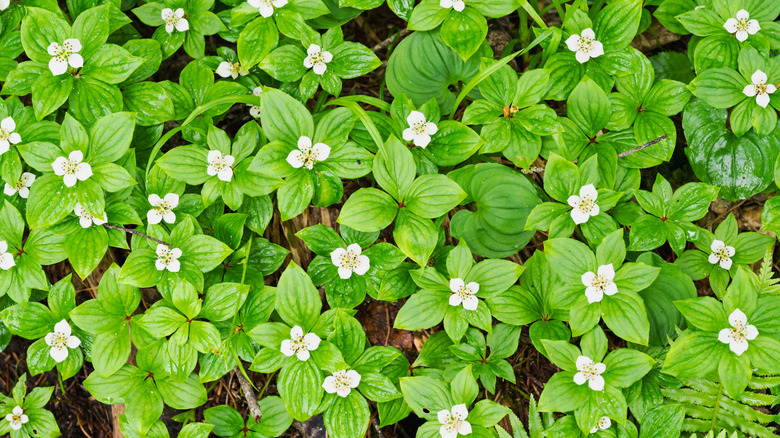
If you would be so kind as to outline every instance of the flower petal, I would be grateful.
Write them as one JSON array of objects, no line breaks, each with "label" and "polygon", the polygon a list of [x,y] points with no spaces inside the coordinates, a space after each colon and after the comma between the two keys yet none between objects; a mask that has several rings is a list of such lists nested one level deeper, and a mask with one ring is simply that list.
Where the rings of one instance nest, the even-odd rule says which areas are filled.
[{"label": "flower petal", "polygon": [[587,213],[582,212],[579,208],[576,208],[572,209],[570,214],[572,219],[575,223],[576,224],[580,224],[584,223],[588,221],[590,217],[591,216]]},{"label": "flower petal", "polygon": [[368,257],[364,255],[360,255],[357,259],[357,265],[354,269],[354,272],[359,275],[364,275],[370,268],[370,261]]},{"label": "flower petal", "polygon": [[569,50],[575,52],[579,50],[580,35],[573,34],[566,40],[566,44]]},{"label": "flower petal", "polygon": [[292,327],[290,331],[290,335],[292,340],[297,340],[303,337],[304,333],[302,327],[301,327],[297,325],[293,327]]},{"label": "flower petal", "polygon": [[579,385],[583,384],[588,380],[582,372],[577,372],[573,377],[574,382]]},{"label": "flower petal", "polygon": [[757,70],[752,74],[751,79],[752,83],[756,85],[762,84],[766,83],[768,78],[766,74],[762,71],[761,70]]},{"label": "flower petal", "polygon": [[446,424],[450,420],[451,416],[450,412],[447,410],[439,410],[437,414],[438,421],[442,424]]},{"label": "flower petal", "polygon": [[464,288],[465,288],[465,283],[463,279],[459,278],[453,278],[450,280],[450,284],[449,286],[451,291],[453,292],[457,292]]},{"label": "flower petal", "polygon": [[737,327],[738,325],[743,326],[747,324],[747,318],[744,312],[743,313],[740,309],[736,309],[729,315],[728,320],[729,324],[733,327]]},{"label": "flower petal", "polygon": [[460,295],[455,293],[451,294],[448,300],[449,305],[454,306],[458,306],[462,303],[462,299]]},{"label": "flower petal", "polygon": [[740,9],[736,14],[736,19],[739,20],[744,20],[749,19],[749,15],[750,16],[748,11],[744,9]]},{"label": "flower petal", "polygon": [[477,309],[478,308],[479,300],[476,296],[472,295],[471,295],[462,300],[462,305],[465,310],[473,311]]},{"label": "flower petal", "polygon": [[16,125],[12,117],[5,117],[0,123],[0,128],[9,132],[15,131]]},{"label": "flower petal", "polygon": [[468,417],[468,412],[467,408],[465,404],[459,404],[454,406],[453,406],[451,410],[452,416],[458,419],[462,420]]},{"label": "flower petal", "polygon": [[314,160],[320,162],[326,160],[329,156],[331,149],[329,146],[323,143],[317,143],[312,146],[313,158]]},{"label": "flower petal", "polygon": [[738,20],[734,18],[728,18],[724,24],[724,27],[727,31],[728,32],[732,34],[738,31]]},{"label": "flower petal", "polygon": [[615,271],[612,263],[608,264],[599,266],[597,271],[599,276],[601,276],[611,281],[614,280],[615,276]]},{"label": "flower petal", "polygon": [[281,344],[281,352],[286,356],[291,356],[296,353],[293,351],[292,347],[292,341],[290,340],[283,340]]},{"label": "flower petal", "polygon": [[597,277],[597,275],[591,271],[589,271],[583,274],[582,273],[581,280],[582,284],[586,286],[591,286],[594,281]]},{"label": "flower petal", "polygon": [[585,294],[589,304],[590,304],[602,301],[603,297],[603,291],[589,286],[586,289]]},{"label": "flower petal", "polygon": [[760,94],[756,96],[756,103],[763,108],[766,108],[770,102],[770,95],[765,93],[764,94]]},{"label": "flower petal", "polygon": [[603,377],[601,376],[596,376],[588,380],[588,384],[590,388],[591,389],[595,391],[602,391],[604,388],[605,382]]},{"label": "flower petal", "polygon": [[741,356],[748,349],[749,345],[747,340],[741,339],[734,339],[729,343],[729,347],[731,351],[735,353],[737,356]]},{"label": "flower petal", "polygon": [[53,347],[50,350],[50,355],[56,363],[60,363],[66,360],[68,356],[68,349],[65,347],[61,348]]},{"label": "flower petal", "polygon": [[71,328],[67,321],[63,319],[59,322],[55,324],[54,328],[54,332],[62,335],[65,337],[67,337],[71,335]]},{"label": "flower petal", "polygon": [[759,92],[754,84],[747,84],[743,89],[743,94],[749,97],[751,97],[755,96]]},{"label": "flower petal", "polygon": [[308,350],[315,350],[318,348],[321,341],[319,337],[316,334],[312,333],[307,333],[303,338],[304,341]]},{"label": "flower petal", "polygon": [[587,28],[583,30],[582,29],[581,35],[583,38],[587,38],[592,40],[595,39],[595,33],[592,28]]},{"label": "flower petal", "polygon": [[335,393],[337,390],[335,384],[337,379],[333,376],[327,376],[324,380],[323,385],[322,385],[324,390],[328,393]]},{"label": "flower petal", "polygon": [[581,371],[585,368],[589,366],[593,365],[593,362],[589,357],[585,356],[578,356],[575,363],[576,367],[577,370]]}]

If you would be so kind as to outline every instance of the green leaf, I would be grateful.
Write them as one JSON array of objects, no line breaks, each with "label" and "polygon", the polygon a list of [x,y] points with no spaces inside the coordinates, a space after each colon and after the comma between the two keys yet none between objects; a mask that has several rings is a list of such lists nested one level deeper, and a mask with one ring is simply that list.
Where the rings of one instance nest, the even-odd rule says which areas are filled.
[{"label": "green leaf", "polygon": [[400,387],[406,401],[418,417],[430,420],[436,419],[437,412],[441,410],[450,410],[454,404],[449,388],[440,380],[429,377],[421,376],[415,377],[402,377],[400,380]]},{"label": "green leaf", "polygon": [[460,12],[452,10],[444,20],[440,29],[442,41],[450,47],[465,61],[469,59],[480,47],[486,36],[488,28],[487,21],[483,15],[471,8],[467,8]]},{"label": "green leaf", "polygon": [[713,108],[699,100],[695,100],[687,105],[683,118],[683,128],[689,146],[685,150],[686,154],[695,174],[701,181],[721,188],[719,195],[729,200],[734,200],[747,198],[765,189],[773,180],[774,159],[780,147],[780,130],[776,129],[769,135],[761,137],[752,132],[737,138],[725,125],[726,111]]},{"label": "green leaf", "polygon": [[301,136],[313,137],[314,131],[314,124],[310,112],[298,101],[281,91],[266,87],[261,97],[261,118],[265,136],[270,140],[279,140],[291,145],[296,145]]},{"label": "green leaf", "polygon": [[249,69],[268,55],[278,45],[279,33],[273,21],[263,17],[259,17],[249,23],[239,35],[237,46],[238,58],[243,68]]},{"label": "green leaf", "polygon": [[425,266],[432,255],[438,241],[438,231],[434,224],[428,219],[420,217],[412,213],[405,210],[401,210],[398,216],[393,234],[396,244],[400,250],[420,266]]},{"label": "green leaf", "polygon": [[330,435],[336,438],[348,438],[362,435],[367,431],[370,419],[370,412],[368,404],[365,399],[360,394],[355,391],[351,391],[347,397],[343,397],[337,396],[330,408],[326,410],[323,416],[324,423]]},{"label": "green leaf", "polygon": [[297,264],[291,263],[281,275],[276,292],[276,310],[289,325],[300,325],[305,331],[313,328],[320,314],[322,305],[319,293],[306,273]]},{"label": "green leaf", "polygon": [[427,290],[423,289],[410,297],[398,313],[394,322],[394,327],[399,329],[408,330],[415,330],[431,328],[441,322],[448,307],[449,294],[445,292]]},{"label": "green leaf", "polygon": [[436,174],[429,174],[418,177],[409,187],[408,190],[404,196],[403,201],[410,212],[425,218],[436,218],[445,214],[457,205],[466,197],[466,193],[454,182],[445,176]]},{"label": "green leaf", "polygon": [[322,384],[323,380],[321,372],[316,366],[313,361],[296,361],[282,368],[278,378],[278,391],[284,402],[287,409],[294,418],[300,421],[304,421],[315,413],[323,394]]},{"label": "green leaf", "polygon": [[651,369],[655,362],[653,358],[641,352],[627,348],[622,348],[611,352],[604,360],[606,371],[603,376],[608,384],[621,388],[627,388],[647,374]]},{"label": "green leaf", "polygon": [[349,197],[342,208],[338,220],[338,222],[356,230],[366,232],[378,231],[387,227],[395,218],[398,211],[398,204],[391,196],[380,190],[372,188],[362,188]]},{"label": "green leaf", "polygon": [[619,292],[611,296],[605,296],[601,306],[602,316],[607,326],[618,336],[628,341],[644,345],[648,345],[649,335],[649,323],[644,303],[640,297],[635,293],[629,292]]},{"label": "green leaf", "polygon": [[717,68],[709,69],[701,73],[689,84],[689,88],[694,95],[704,101],[711,106],[717,108],[728,108],[733,106],[745,99],[746,97],[742,91],[746,83],[745,79],[733,69],[722,67],[724,68]]},{"label": "green leaf", "polygon": [[609,99],[603,89],[592,80],[586,76],[580,82],[573,90],[567,102],[567,115],[585,134],[588,138],[594,138],[598,132],[606,126],[609,121],[611,114],[611,105]]}]

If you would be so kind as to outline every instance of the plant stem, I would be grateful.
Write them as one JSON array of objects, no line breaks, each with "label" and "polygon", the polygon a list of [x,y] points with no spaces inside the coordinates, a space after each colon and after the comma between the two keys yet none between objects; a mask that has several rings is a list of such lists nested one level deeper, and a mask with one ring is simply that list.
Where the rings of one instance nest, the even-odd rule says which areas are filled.
[{"label": "plant stem", "polygon": [[107,228],[122,231],[128,233],[137,235],[153,241],[159,244],[165,245],[173,249],[173,245],[140,232],[136,230],[112,225],[106,223],[102,225]]},{"label": "plant stem", "polygon": [[237,376],[246,401],[248,405],[250,413],[251,413],[256,423],[259,423],[262,417],[262,413],[257,400],[257,397],[253,389],[252,385],[242,372],[237,372],[238,367],[232,372]]},{"label": "plant stem", "polygon": [[618,157],[624,157],[626,156],[642,150],[659,142],[667,138],[666,133],[660,137],[638,146],[632,149],[617,154]]}]

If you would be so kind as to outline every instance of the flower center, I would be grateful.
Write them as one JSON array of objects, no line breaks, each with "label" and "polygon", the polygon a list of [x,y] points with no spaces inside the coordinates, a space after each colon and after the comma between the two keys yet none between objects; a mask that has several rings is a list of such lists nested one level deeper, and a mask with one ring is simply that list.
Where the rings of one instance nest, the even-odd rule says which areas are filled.
[{"label": "flower center", "polygon": [[512,118],[515,113],[519,111],[518,107],[514,105],[510,106],[504,106],[503,109],[503,116],[505,117]]},{"label": "flower center", "polygon": [[56,48],[57,54],[53,57],[59,61],[68,61],[69,58],[73,51],[71,44],[66,42]]},{"label": "flower center", "polygon": [[592,282],[591,285],[593,288],[601,290],[604,291],[609,283],[609,280],[602,275],[598,275]]},{"label": "flower center", "polygon": [[163,200],[157,205],[155,209],[161,214],[163,214],[167,213],[171,211],[171,207],[169,203],[168,202]]},{"label": "flower center", "polygon": [[754,84],[755,88],[758,95],[762,95],[767,93],[767,86],[764,82],[763,84]]},{"label": "flower center", "polygon": [[165,18],[165,24],[167,25],[171,25],[175,26],[180,20],[180,18],[176,14],[172,13]]},{"label": "flower center", "polygon": [[457,415],[453,415],[451,414],[449,418],[444,424],[444,428],[449,431],[452,432],[456,432],[459,430],[462,423],[462,419],[460,419]]},{"label": "flower center", "polygon": [[14,186],[13,186],[16,191],[18,191],[23,188],[25,187],[23,179],[19,179],[15,184]]},{"label": "flower center", "polygon": [[714,252],[714,253],[718,259],[722,261],[727,260],[731,259],[730,258],[727,252],[727,249],[728,248],[724,247],[720,249]]},{"label": "flower center", "polygon": [[457,292],[454,292],[463,300],[465,300],[474,294],[470,291],[464,286],[463,286],[459,288]]},{"label": "flower center", "polygon": [[743,18],[738,20],[737,26],[737,30],[740,31],[747,31],[748,27],[749,27],[748,22],[748,18]]},{"label": "flower center", "polygon": [[319,64],[324,63],[324,57],[322,51],[320,51],[314,53],[310,55],[310,61],[314,64]]},{"label": "flower center", "polygon": [[593,199],[589,196],[585,196],[581,198],[579,205],[579,210],[584,213],[589,213],[594,209],[596,204],[594,199]]},{"label": "flower center", "polygon": [[579,41],[578,44],[578,50],[581,52],[590,52],[592,48],[593,39],[589,38],[590,37],[581,36]]},{"label": "flower center", "polygon": [[742,323],[737,322],[734,327],[730,330],[729,337],[734,341],[741,342],[746,340],[746,335],[745,333],[746,329],[746,325],[740,324]]},{"label": "flower center", "polygon": [[54,335],[54,339],[52,343],[54,348],[58,349],[62,349],[66,348],[66,344],[68,337],[63,334],[64,333],[55,332]]},{"label": "flower center", "polygon": [[341,391],[350,388],[351,382],[352,384],[352,379],[345,373],[339,373],[336,375],[334,375],[335,379],[334,386],[337,391]]},{"label": "flower center", "polygon": [[596,368],[595,363],[590,364],[586,365],[579,371],[581,372],[583,376],[590,380],[600,375]]},{"label": "flower center", "polygon": [[358,255],[352,251],[348,250],[345,254],[341,255],[340,259],[340,267],[346,268],[354,270],[358,265]]},{"label": "flower center", "polygon": [[421,121],[421,122],[414,123],[411,127],[413,131],[416,135],[421,135],[426,133],[427,129],[427,125],[425,121]]},{"label": "flower center", "polygon": [[10,135],[12,133],[4,129],[0,128],[0,140],[8,140],[8,139]]},{"label": "flower center", "polygon": [[[317,162],[316,155],[312,147],[306,146],[300,148],[301,154],[301,159],[303,160],[304,164],[307,168],[311,168]],[[357,257],[352,254],[350,250],[346,254],[342,256],[342,262],[348,257]]]},{"label": "flower center", "polygon": [[[210,164],[214,167],[217,172],[221,171],[226,168],[229,167],[228,163],[225,157],[220,156],[215,158],[214,159]],[[162,208],[163,204],[167,205],[167,203],[162,202],[158,207],[158,208]]]},{"label": "flower center", "polygon": [[66,174],[72,174],[70,175],[76,174],[80,162],[75,161],[71,160],[66,160],[62,165],[63,172]]},{"label": "flower center", "polygon": [[291,339],[291,348],[294,352],[298,353],[296,352],[307,350],[306,344],[302,336],[299,338],[295,338]]},{"label": "flower center", "polygon": [[173,260],[174,259],[172,250],[168,249],[166,249],[159,257],[159,258],[166,266],[170,264]]},{"label": "flower center", "polygon": [[94,217],[87,211],[87,210],[82,208],[79,215],[82,218],[90,220]]}]

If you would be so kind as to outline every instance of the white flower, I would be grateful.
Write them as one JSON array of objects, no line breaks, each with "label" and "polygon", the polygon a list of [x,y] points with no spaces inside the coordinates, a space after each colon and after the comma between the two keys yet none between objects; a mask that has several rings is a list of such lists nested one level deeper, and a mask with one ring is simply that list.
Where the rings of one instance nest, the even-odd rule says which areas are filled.
[{"label": "white flower", "polygon": [[64,184],[68,187],[72,187],[79,181],[84,181],[90,178],[93,174],[91,167],[88,163],[83,163],[83,152],[76,150],[70,153],[67,158],[60,156],[51,164],[56,176],[63,176]]},{"label": "white flower", "polygon": [[777,90],[775,85],[766,83],[768,78],[766,74],[760,70],[756,70],[751,77],[751,84],[745,86],[743,92],[746,96],[751,97],[755,96],[757,104],[764,108],[766,108],[770,101],[770,94],[773,94]]},{"label": "white flower", "polygon": [[18,144],[21,140],[20,134],[14,132],[16,125],[12,117],[5,117],[0,123],[0,155],[1,155],[10,150],[10,144]]},{"label": "white flower", "polygon": [[579,196],[575,195],[570,196],[567,201],[569,205],[573,208],[571,212],[571,216],[575,224],[581,224],[587,222],[590,217],[599,215],[600,210],[596,201],[598,197],[598,193],[593,184],[589,184],[582,187],[579,192]]},{"label": "white flower", "polygon": [[756,34],[761,29],[757,20],[753,19],[749,19],[750,14],[746,10],[742,9],[737,12],[736,18],[729,18],[724,24],[724,28],[730,33],[735,35],[738,41],[743,42],[751,35]]},{"label": "white flower", "polygon": [[458,434],[463,435],[469,435],[472,431],[471,424],[465,420],[469,414],[465,404],[459,404],[452,407],[450,411],[446,410],[447,409],[439,411],[437,415],[439,421],[442,425],[439,430],[442,438],[455,438]]},{"label": "white flower", "polygon": [[56,42],[51,42],[47,49],[48,53],[52,57],[48,65],[53,75],[56,76],[67,72],[68,65],[73,68],[77,69],[83,67],[83,59],[81,55],[77,53],[83,48],[79,40],[71,38],[72,39],[66,39],[62,45]]},{"label": "white flower", "polygon": [[71,328],[66,320],[62,320],[54,326],[54,331],[47,334],[45,338],[46,344],[50,346],[50,356],[59,364],[68,358],[68,349],[74,349],[80,347],[81,341],[76,337],[71,335]]},{"label": "white flower", "polygon": [[412,111],[406,118],[409,128],[407,128],[403,131],[402,136],[405,141],[413,141],[414,145],[423,148],[427,147],[431,140],[431,135],[435,134],[438,130],[437,125],[431,122],[427,122],[424,113],[417,111]]},{"label": "white flower", "polygon": [[[255,118],[259,118],[260,116],[260,107],[255,105],[250,105],[250,115]],[[262,94],[262,87],[258,86],[253,89],[252,94],[255,96],[260,97]]]},{"label": "white flower", "polygon": [[74,212],[79,218],[79,222],[82,228],[88,228],[93,225],[101,226],[107,222],[107,217],[105,212],[103,213],[103,217],[99,218],[94,216],[85,209],[81,204],[77,202],[74,208]]},{"label": "white flower", "polygon": [[478,306],[479,302],[478,298],[475,296],[479,289],[479,283],[473,282],[466,284],[462,278],[454,278],[450,280],[450,287],[452,294],[449,298],[449,304],[452,306],[457,306],[462,304],[463,308],[467,310],[476,310]]},{"label": "white flower", "polygon": [[309,359],[310,355],[310,351],[316,350],[320,343],[320,339],[315,333],[309,333],[304,335],[302,327],[295,325],[290,332],[291,339],[283,340],[281,346],[281,352],[286,356],[296,355],[299,361],[305,361]]},{"label": "white flower", "polygon": [[727,328],[720,330],[718,337],[719,341],[728,344],[731,351],[739,356],[745,352],[748,348],[748,340],[754,340],[758,335],[758,331],[755,326],[747,324],[747,317],[741,310],[735,309],[728,317],[729,324],[733,327],[731,329]]},{"label": "white flower", "polygon": [[598,432],[600,430],[604,430],[608,429],[611,425],[611,421],[609,417],[603,416],[602,416],[597,423],[590,431],[591,434]]},{"label": "white flower", "polygon": [[258,11],[263,17],[267,18],[272,16],[275,8],[280,8],[287,4],[289,0],[248,0],[249,5],[253,7],[258,9]]},{"label": "white flower", "polygon": [[326,64],[332,61],[333,57],[330,52],[322,50],[320,46],[312,43],[307,50],[307,55],[303,62],[304,65],[307,69],[312,68],[316,75],[323,75],[327,68]]},{"label": "white flower", "polygon": [[24,424],[26,424],[29,420],[28,416],[24,414],[24,410],[19,406],[15,406],[12,411],[13,412],[6,415],[6,419],[10,424],[11,430],[20,430]]},{"label": "white flower", "polygon": [[210,150],[207,157],[208,166],[207,167],[207,173],[209,176],[213,176],[217,175],[219,180],[230,182],[233,175],[233,169],[232,167],[235,161],[234,157],[230,155],[223,156],[221,152],[217,150]]},{"label": "white flower", "polygon": [[452,7],[456,11],[461,12],[465,9],[465,0],[440,0],[440,7],[447,9]]},{"label": "white flower", "polygon": [[148,200],[153,208],[147,211],[147,219],[150,224],[158,224],[163,220],[170,225],[176,221],[176,215],[172,210],[179,205],[179,196],[174,193],[168,193],[162,198],[156,194],[149,195]]},{"label": "white flower", "polygon": [[36,178],[34,174],[28,172],[24,172],[21,177],[14,186],[12,186],[6,182],[4,192],[7,196],[12,196],[18,193],[20,197],[24,199],[28,198],[31,186]]},{"label": "white flower", "polygon": [[4,270],[8,270],[15,266],[15,261],[12,254],[8,252],[8,245],[6,241],[0,241],[0,269]]},{"label": "white flower", "polygon": [[587,28],[582,31],[580,35],[573,34],[565,41],[570,51],[576,52],[575,56],[578,62],[583,63],[587,62],[590,59],[603,55],[604,51],[602,43],[596,40],[594,31],[590,28]]},{"label": "white flower", "polygon": [[346,249],[342,248],[338,248],[331,252],[330,254],[333,265],[337,266],[339,277],[343,279],[349,279],[353,272],[362,276],[367,272],[370,266],[370,262],[368,257],[361,254],[362,250],[359,244],[350,244]]},{"label": "white flower", "polygon": [[312,140],[307,136],[301,136],[297,143],[298,150],[292,150],[289,154],[286,160],[289,164],[295,168],[300,168],[304,166],[308,169],[311,170],[316,163],[326,160],[329,156],[331,149],[329,146],[323,143],[317,143],[312,146]]},{"label": "white flower", "polygon": [[587,286],[585,293],[589,303],[601,302],[604,294],[611,296],[618,292],[617,286],[614,282],[615,272],[612,263],[599,266],[597,270],[597,274],[589,271],[581,275],[581,280],[583,285]]},{"label": "white flower", "polygon": [[158,244],[156,251],[157,257],[155,264],[157,270],[160,271],[167,270],[174,273],[180,271],[180,263],[178,258],[182,256],[182,251],[178,248],[171,248],[163,244]]},{"label": "white flower", "polygon": [[336,393],[342,397],[347,397],[350,393],[352,388],[357,388],[361,379],[361,375],[354,370],[342,370],[334,373],[324,379],[323,387],[327,393]]},{"label": "white flower", "polygon": [[0,11],[6,10],[10,5],[10,0],[0,0]]},{"label": "white flower", "polygon": [[218,75],[224,78],[231,77],[235,80],[239,75],[243,76],[247,75],[249,72],[241,67],[240,63],[237,62],[235,63],[225,61],[220,63],[216,71]]},{"label": "white flower", "polygon": [[576,367],[578,371],[574,376],[573,379],[576,384],[581,385],[588,381],[589,388],[595,391],[602,391],[604,388],[605,382],[601,374],[606,371],[606,366],[602,363],[596,363],[587,356],[579,356],[576,361]]},{"label": "white flower", "polygon": [[735,255],[735,248],[731,246],[726,246],[724,242],[719,240],[713,240],[711,247],[712,253],[709,255],[708,260],[711,264],[719,264],[721,268],[728,270],[732,265],[731,257]]},{"label": "white flower", "polygon": [[168,34],[172,34],[174,30],[181,32],[189,31],[189,25],[188,20],[184,18],[185,12],[182,8],[179,8],[174,11],[169,8],[164,8],[161,12],[162,19],[165,23],[165,29]]}]

